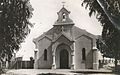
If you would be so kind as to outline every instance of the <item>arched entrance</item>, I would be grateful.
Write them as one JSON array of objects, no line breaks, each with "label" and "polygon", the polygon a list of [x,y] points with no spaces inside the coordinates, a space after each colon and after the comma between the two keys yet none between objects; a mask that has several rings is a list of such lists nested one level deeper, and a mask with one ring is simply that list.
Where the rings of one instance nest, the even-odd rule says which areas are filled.
[{"label": "arched entrance", "polygon": [[67,50],[65,49],[64,49],[60,51],[60,69],[69,69],[69,54]]}]

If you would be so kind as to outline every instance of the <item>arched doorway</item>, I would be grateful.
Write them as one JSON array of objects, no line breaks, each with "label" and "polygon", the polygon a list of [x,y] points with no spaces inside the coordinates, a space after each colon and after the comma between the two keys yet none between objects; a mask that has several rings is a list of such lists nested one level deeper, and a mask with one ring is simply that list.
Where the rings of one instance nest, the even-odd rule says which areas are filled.
[{"label": "arched doorway", "polygon": [[69,54],[67,50],[65,49],[64,49],[60,51],[60,69],[69,69]]}]

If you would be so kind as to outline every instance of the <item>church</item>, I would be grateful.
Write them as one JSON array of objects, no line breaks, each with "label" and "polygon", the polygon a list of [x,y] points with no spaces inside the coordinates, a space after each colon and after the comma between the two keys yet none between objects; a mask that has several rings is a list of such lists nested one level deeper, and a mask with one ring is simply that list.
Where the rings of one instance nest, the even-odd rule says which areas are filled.
[{"label": "church", "polygon": [[95,46],[96,46],[96,39],[97,39],[96,35],[94,35],[90,33],[85,30],[79,28],[75,26],[75,24],[71,18],[69,17],[70,13],[70,11],[69,11],[63,6],[57,14],[58,14],[58,18],[55,22],[52,28],[33,40],[33,41],[35,45],[37,50],[35,51],[34,56],[35,59],[34,66],[35,69],[98,69],[98,65],[97,50]]}]

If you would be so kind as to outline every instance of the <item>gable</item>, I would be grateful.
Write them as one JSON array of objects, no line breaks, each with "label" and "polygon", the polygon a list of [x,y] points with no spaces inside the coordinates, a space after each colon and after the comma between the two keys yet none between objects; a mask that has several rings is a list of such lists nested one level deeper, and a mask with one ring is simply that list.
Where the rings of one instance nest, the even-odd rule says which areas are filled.
[{"label": "gable", "polygon": [[[39,48],[40,45],[38,44],[42,43],[45,44],[47,41],[47,43],[51,43],[53,41],[47,36],[43,36],[45,37],[41,37],[39,38],[33,39],[34,45],[35,43],[35,48]],[[44,46],[46,45],[42,45]]]},{"label": "gable", "polygon": [[77,38],[76,39],[76,44],[77,44],[79,48],[87,48],[91,49],[93,46],[93,39],[90,37],[86,35],[82,35]]},{"label": "gable", "polygon": [[63,32],[64,33],[62,33],[59,35],[58,36],[55,40],[52,41],[55,42],[59,40],[60,38],[61,40],[61,41],[65,39],[72,42],[74,41],[69,37]]},{"label": "gable", "polygon": [[96,44],[96,35],[94,35],[90,33],[83,29],[79,28],[75,26],[73,26],[73,38],[76,40],[82,36],[83,36],[88,39],[91,39],[93,42],[93,44]]},{"label": "gable", "polygon": [[65,8],[63,7],[58,13],[59,15],[60,12],[64,12],[69,14],[71,12],[69,11]]},{"label": "gable", "polygon": [[76,40],[82,37],[86,38],[92,41],[93,39],[93,38],[84,34],[79,36],[76,38]]},{"label": "gable", "polygon": [[55,41],[52,43],[58,45],[63,43],[69,45],[73,43],[74,42],[69,40],[69,39],[62,35],[63,36],[59,36],[61,37],[59,38]]},{"label": "gable", "polygon": [[38,44],[38,49],[46,49],[50,46],[52,41],[47,37],[45,37],[39,40],[37,46]]},{"label": "gable", "polygon": [[52,41],[52,39],[50,37],[46,36],[43,37],[38,39],[38,42],[44,39],[46,39],[50,41]]}]

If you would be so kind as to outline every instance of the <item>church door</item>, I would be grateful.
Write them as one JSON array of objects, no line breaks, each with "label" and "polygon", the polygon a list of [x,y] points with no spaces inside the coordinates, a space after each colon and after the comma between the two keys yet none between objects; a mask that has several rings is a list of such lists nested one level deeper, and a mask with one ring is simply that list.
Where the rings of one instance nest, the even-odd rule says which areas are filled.
[{"label": "church door", "polygon": [[68,69],[69,68],[68,64],[69,66],[69,54],[67,50],[61,50],[60,53],[60,69]]}]

